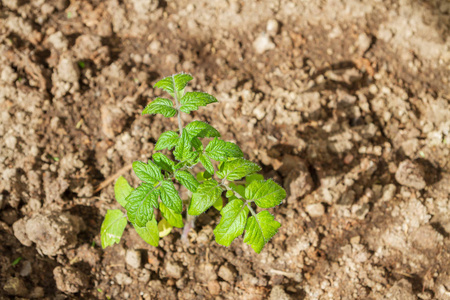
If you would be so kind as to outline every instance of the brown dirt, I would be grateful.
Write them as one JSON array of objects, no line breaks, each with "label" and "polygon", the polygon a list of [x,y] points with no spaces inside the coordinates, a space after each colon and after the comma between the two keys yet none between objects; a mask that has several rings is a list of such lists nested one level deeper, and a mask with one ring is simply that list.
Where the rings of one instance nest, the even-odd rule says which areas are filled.
[{"label": "brown dirt", "polygon": [[[0,6],[0,288],[0,300],[11,297],[57,299],[307,299],[450,299],[450,108],[450,6],[447,1],[375,0],[259,1],[169,1],[141,0],[71,1],[65,0],[39,1],[2,0]],[[111,185],[96,193],[96,186],[134,160],[150,157],[156,140],[163,131],[176,127],[174,120],[139,115],[143,107],[160,92],[150,88],[156,79],[181,71],[194,75],[193,89],[211,92],[220,102],[183,119],[187,122],[193,119],[207,120],[229,140],[237,141],[248,158],[261,164],[265,176],[273,178],[289,191],[288,199],[273,211],[282,226],[279,233],[258,256],[240,238],[227,248],[215,244],[212,231],[220,216],[213,209],[199,218],[190,236],[190,247],[183,247],[178,229],[162,240],[159,249],[145,244],[133,231],[127,229],[120,245],[101,250],[99,228],[107,209],[118,208]],[[126,177],[137,185],[137,179],[128,171]]]}]

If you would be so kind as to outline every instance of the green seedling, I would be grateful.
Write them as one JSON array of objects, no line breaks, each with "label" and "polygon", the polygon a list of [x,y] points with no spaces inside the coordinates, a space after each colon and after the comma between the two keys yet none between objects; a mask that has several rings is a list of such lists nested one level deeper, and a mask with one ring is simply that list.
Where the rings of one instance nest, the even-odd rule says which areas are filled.
[{"label": "green seedling", "polygon": [[[258,254],[278,230],[281,225],[266,209],[279,205],[286,196],[285,190],[270,179],[265,181],[263,175],[255,174],[262,169],[256,164],[243,158],[244,154],[236,144],[220,139],[220,133],[210,125],[201,121],[194,121],[184,126],[180,114],[197,110],[201,107],[217,102],[216,98],[204,92],[186,92],[186,85],[193,79],[190,75],[182,73],[167,77],[157,82],[154,87],[162,89],[171,95],[174,101],[164,98],[157,98],[145,107],[143,114],[161,114],[167,118],[176,117],[179,130],[167,131],[161,134],[155,146],[155,152],[147,162],[137,161],[133,163],[134,174],[143,182],[136,188],[131,187],[124,177],[119,177],[115,184],[115,198],[127,212],[125,213],[120,209],[108,210],[101,228],[101,240],[103,249],[119,242],[126,226],[130,222],[141,237],[150,245],[158,246],[159,239],[170,233],[173,227],[184,228],[182,240],[187,241],[188,232],[194,225],[195,217],[205,212],[212,207],[220,211],[221,219],[214,232],[216,242],[229,247],[233,240],[244,233],[244,242],[249,244]],[[180,197],[175,184],[183,185],[192,196],[184,201]],[[199,163],[206,171],[194,174],[193,168]],[[155,212],[158,208],[161,217],[158,222]],[[186,217],[183,222],[182,211],[186,211]],[[216,169],[212,161],[219,162]],[[166,155],[173,149],[172,155]],[[223,195],[227,200],[225,206]]]},{"label": "green seedling", "polygon": [[22,259],[22,257],[19,257],[15,259],[11,264],[12,266],[16,266],[18,263],[19,265],[19,263]]}]

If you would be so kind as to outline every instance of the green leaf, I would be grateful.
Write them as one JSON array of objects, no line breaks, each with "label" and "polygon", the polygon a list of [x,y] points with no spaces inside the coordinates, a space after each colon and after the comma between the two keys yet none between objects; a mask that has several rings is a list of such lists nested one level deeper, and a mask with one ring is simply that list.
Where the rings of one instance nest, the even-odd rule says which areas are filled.
[{"label": "green leaf", "polygon": [[205,149],[205,153],[211,158],[217,161],[225,161],[229,158],[239,158],[244,156],[240,148],[235,144],[230,142],[226,142],[217,138],[216,138],[210,142]]},{"label": "green leaf", "polygon": [[192,192],[196,192],[199,185],[199,183],[196,179],[190,172],[186,171],[177,171],[175,174],[175,178],[185,187]]},{"label": "green leaf", "polygon": [[120,176],[117,180],[114,187],[115,197],[118,202],[123,206],[121,207],[125,207],[127,203],[126,198],[134,189],[130,186],[126,179],[122,176]]},{"label": "green leaf", "polygon": [[250,161],[243,159],[236,159],[229,161],[224,162],[219,166],[219,170],[217,173],[218,177],[222,179],[226,178],[228,181],[238,180],[244,177],[253,173],[261,170],[261,168],[256,164]]},{"label": "green leaf", "polygon": [[114,210],[108,210],[104,220],[101,227],[101,243],[103,249],[114,244],[115,243],[119,243],[122,236],[124,230],[127,224],[127,220],[123,212],[119,208]]},{"label": "green leaf", "polygon": [[270,179],[266,181],[257,180],[251,183],[245,190],[245,198],[249,200],[253,200],[259,207],[264,208],[270,208],[280,204],[285,197],[286,199],[286,191],[280,186],[273,181]]},{"label": "green leaf", "polygon": [[166,77],[159,81],[153,86],[164,90],[173,96],[175,92],[183,91],[187,84],[187,83],[193,79],[191,75],[182,73],[178,74]]},{"label": "green leaf", "polygon": [[127,202],[126,208],[128,216],[130,222],[134,223],[141,227],[145,226],[147,222],[151,220],[154,216],[153,215],[154,208],[158,208],[158,190],[155,190],[154,186],[149,184],[144,183],[137,188],[126,198]]},{"label": "green leaf", "polygon": [[207,172],[198,172],[196,175],[197,180],[200,182],[202,182],[208,179],[212,178],[212,177],[211,173]]},{"label": "green leaf", "polygon": [[144,110],[143,110],[142,114],[161,114],[165,117],[172,117],[176,115],[177,114],[177,110],[173,107],[173,104],[171,100],[163,98],[156,98],[155,100],[148,104]]},{"label": "green leaf", "polygon": [[241,197],[245,197],[245,187],[241,185],[236,185],[235,183],[231,182],[230,184],[229,182],[229,187],[235,192],[241,196]]},{"label": "green leaf", "polygon": [[190,113],[190,111],[197,110],[201,106],[205,106],[211,103],[213,103],[218,102],[216,98],[206,93],[200,92],[187,92],[180,100],[181,105],[180,110],[186,113]]},{"label": "green leaf", "polygon": [[173,227],[174,226],[170,225],[166,219],[162,219],[162,220],[158,222],[159,237],[162,238],[168,235],[172,231]]},{"label": "green leaf", "polygon": [[199,159],[201,163],[205,169],[209,174],[214,174],[214,167],[211,161],[208,156],[204,155],[200,155],[199,158]]},{"label": "green leaf", "polygon": [[188,132],[191,139],[197,137],[220,137],[220,134],[215,128],[208,124],[204,122],[200,121],[194,121],[186,125],[185,130]]},{"label": "green leaf", "polygon": [[160,207],[159,208],[162,215],[172,226],[179,228],[183,228],[185,226],[184,225],[181,214],[177,213],[170,209],[165,206],[164,203],[160,203]]},{"label": "green leaf", "polygon": [[280,223],[274,220],[274,216],[267,211],[262,211],[255,216],[250,217],[245,228],[246,232],[244,238],[244,242],[248,244],[253,248],[255,252],[260,253],[263,248],[269,241],[278,231],[278,229],[281,225]]},{"label": "green leaf", "polygon": [[223,201],[222,197],[218,197],[220,198],[217,198],[216,202],[214,202],[213,207],[219,211],[221,211],[223,207]]},{"label": "green leaf", "polygon": [[153,218],[153,219],[147,222],[145,226],[138,226],[137,224],[133,224],[134,227],[139,236],[146,242],[151,245],[157,247],[159,243],[159,232],[157,223],[156,218]]},{"label": "green leaf", "polygon": [[197,192],[193,193],[191,201],[188,210],[188,214],[193,215],[199,215],[204,212],[208,209],[216,202],[217,198],[221,197],[222,189],[219,185],[217,181],[211,179],[202,183],[198,188]]},{"label": "green leaf", "polygon": [[235,238],[239,236],[243,233],[246,223],[249,210],[242,200],[236,199],[229,202],[221,211],[222,218],[219,223],[214,230],[215,239],[217,243],[225,246],[229,246]]},{"label": "green leaf", "polygon": [[158,166],[157,166],[152,162],[150,161],[146,164],[140,161],[135,161],[132,165],[134,171],[137,177],[141,180],[148,183],[153,185],[157,183],[159,181],[163,179],[163,175],[162,177],[161,171]]},{"label": "green leaf", "polygon": [[199,138],[195,137],[196,138],[192,138],[191,141],[192,146],[198,151],[202,151],[203,149],[203,145]]},{"label": "green leaf", "polygon": [[177,213],[181,213],[182,211],[182,201],[172,181],[164,180],[165,181],[161,181],[160,194],[161,200],[166,206],[172,210]]},{"label": "green leaf", "polygon": [[246,182],[245,186],[247,186],[251,183],[256,180],[263,180],[265,179],[263,175],[259,174],[253,174],[246,176],[245,180]]},{"label": "green leaf", "polygon": [[179,140],[174,152],[173,152],[176,159],[180,161],[186,161],[194,158],[195,154],[192,150],[192,146],[190,140],[191,140],[186,130],[183,130],[182,134]]},{"label": "green leaf", "polygon": [[168,148],[167,149],[171,150],[174,146],[176,146],[178,142],[179,136],[176,132],[172,131],[168,131],[161,134],[155,146],[154,150],[157,151]]},{"label": "green leaf", "polygon": [[159,152],[157,152],[152,155],[155,164],[162,169],[167,171],[172,172],[175,170],[175,163],[166,156],[163,154]]},{"label": "green leaf", "polygon": [[19,265],[19,263],[22,259],[22,257],[19,257],[15,259],[11,264],[12,266],[16,266],[18,263]]}]

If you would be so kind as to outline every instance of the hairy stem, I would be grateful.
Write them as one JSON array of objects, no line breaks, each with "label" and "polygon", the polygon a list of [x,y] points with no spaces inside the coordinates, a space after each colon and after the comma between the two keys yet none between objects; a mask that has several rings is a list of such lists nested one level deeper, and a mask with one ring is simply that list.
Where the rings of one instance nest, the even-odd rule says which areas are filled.
[{"label": "hairy stem", "polygon": [[194,227],[196,216],[192,216],[187,213],[187,210],[186,213],[186,223],[183,229],[183,232],[181,238],[182,241],[185,246],[189,246],[189,242],[188,235],[191,229],[194,228]]},{"label": "hairy stem", "polygon": [[173,74],[172,77],[174,88],[174,97],[176,105],[177,113],[178,124],[179,128],[180,136],[181,136],[183,129],[181,117],[180,104],[178,101],[178,97],[177,92],[178,92],[175,87],[175,80]]}]

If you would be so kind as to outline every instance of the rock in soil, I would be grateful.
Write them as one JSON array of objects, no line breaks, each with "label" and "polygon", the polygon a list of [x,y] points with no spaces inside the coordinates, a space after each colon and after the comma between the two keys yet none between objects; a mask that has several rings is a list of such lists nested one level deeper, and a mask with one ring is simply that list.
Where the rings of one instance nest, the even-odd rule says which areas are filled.
[{"label": "rock in soil", "polygon": [[311,204],[307,205],[305,209],[308,214],[313,218],[320,217],[325,213],[325,209],[324,205],[320,203],[315,203],[317,204]]},{"label": "rock in soil", "polygon": [[89,283],[89,278],[85,274],[78,270],[72,267],[65,267],[57,266],[53,271],[53,273],[57,288],[61,291],[65,293],[77,293],[81,291],[86,288]]},{"label": "rock in soil", "polygon": [[10,277],[6,282],[4,286],[3,285],[3,290],[8,294],[12,296],[19,296],[23,297],[27,296],[29,292],[24,282],[21,278],[17,277]]},{"label": "rock in soil", "polygon": [[210,293],[210,294],[214,296],[219,294],[220,292],[220,285],[217,280],[213,280],[208,282],[208,289]]},{"label": "rock in soil", "polygon": [[405,160],[399,164],[398,168],[395,174],[395,178],[399,184],[419,190],[426,188],[426,183],[424,179],[424,172],[421,166],[409,160]]},{"label": "rock in soil", "polygon": [[136,269],[141,267],[141,258],[142,260],[141,252],[137,250],[127,250],[125,258],[126,263],[131,267]]},{"label": "rock in soil", "polygon": [[61,254],[64,248],[69,248],[75,246],[77,239],[77,235],[84,225],[81,219],[67,213],[53,212],[41,214],[37,213],[30,218],[21,219],[14,223],[13,227],[15,236],[19,239],[20,242],[27,246],[31,246],[30,241],[36,243],[37,250],[44,254],[50,256]]},{"label": "rock in soil", "polygon": [[292,298],[284,291],[283,286],[279,285],[272,287],[269,300],[291,300]]},{"label": "rock in soil", "polygon": [[305,161],[296,156],[290,155],[284,155],[282,161],[282,165],[279,170],[284,177],[284,186],[286,189],[288,197],[287,199],[288,203],[294,203],[298,198],[303,196],[309,193],[314,188],[314,183],[311,176]]},{"label": "rock in soil", "polygon": [[180,266],[175,262],[167,262],[164,269],[166,273],[167,276],[172,278],[177,279],[181,278],[183,273],[183,268]]},{"label": "rock in soil", "polygon": [[236,277],[236,272],[231,269],[231,268],[224,265],[222,265],[219,269],[218,276],[224,280],[228,282],[232,283],[235,281]]},{"label": "rock in soil", "polygon": [[116,280],[119,285],[130,285],[133,281],[133,279],[129,276],[124,273],[117,273],[115,277]]}]

